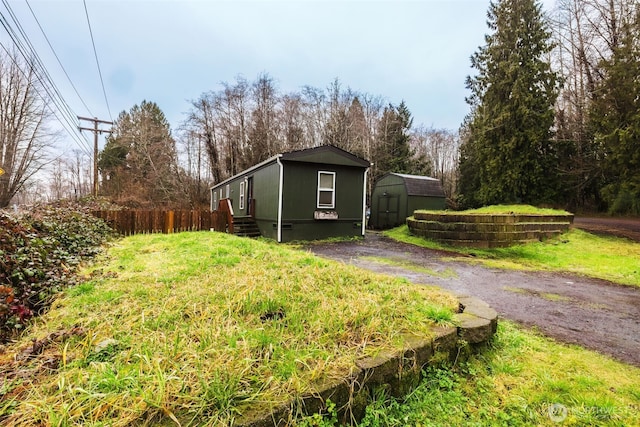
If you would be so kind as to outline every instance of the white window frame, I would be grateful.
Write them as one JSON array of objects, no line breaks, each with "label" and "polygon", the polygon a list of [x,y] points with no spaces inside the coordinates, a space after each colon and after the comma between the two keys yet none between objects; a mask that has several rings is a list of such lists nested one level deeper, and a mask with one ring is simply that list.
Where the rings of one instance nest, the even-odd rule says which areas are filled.
[{"label": "white window frame", "polygon": [[241,181],[240,183],[239,198],[239,209],[242,210],[244,209],[245,199],[245,181]]},{"label": "white window frame", "polygon": [[212,209],[210,210],[217,210],[218,208],[217,191],[213,191],[213,198]]},{"label": "white window frame", "polygon": [[223,188],[221,187],[219,191],[219,200],[223,200]]},{"label": "white window frame", "polygon": [[[336,179],[336,173],[328,171],[318,171],[317,192],[317,209],[335,209]],[[328,175],[332,176],[332,188],[325,187],[321,187],[321,175]],[[321,192],[331,192],[331,204],[321,204],[320,200],[320,196]]]},{"label": "white window frame", "polygon": [[227,184],[226,187],[226,198],[229,199],[230,197],[230,184]]}]

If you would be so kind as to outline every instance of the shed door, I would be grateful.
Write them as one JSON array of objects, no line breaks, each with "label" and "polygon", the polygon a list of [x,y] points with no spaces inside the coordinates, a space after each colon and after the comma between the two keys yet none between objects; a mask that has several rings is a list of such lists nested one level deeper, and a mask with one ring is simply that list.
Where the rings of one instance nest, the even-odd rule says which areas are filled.
[{"label": "shed door", "polygon": [[382,195],[378,197],[378,222],[377,226],[380,228],[390,228],[399,225],[399,195]]}]

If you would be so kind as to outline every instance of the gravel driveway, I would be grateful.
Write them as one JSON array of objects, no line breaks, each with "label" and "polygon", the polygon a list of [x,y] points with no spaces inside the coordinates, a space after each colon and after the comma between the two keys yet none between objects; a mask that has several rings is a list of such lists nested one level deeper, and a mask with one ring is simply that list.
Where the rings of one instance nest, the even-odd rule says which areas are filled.
[{"label": "gravel driveway", "polygon": [[[548,336],[563,342],[575,344],[609,355],[621,361],[640,367],[640,289],[628,286],[617,285],[606,281],[565,274],[538,272],[524,272],[493,269],[465,262],[463,257],[454,257],[449,253],[444,253],[394,241],[375,233],[368,233],[363,241],[308,245],[307,249],[320,256],[346,262],[369,270],[407,278],[414,283],[436,285],[449,290],[478,297],[490,304],[503,317],[528,327],[534,327]],[[394,264],[385,264],[381,259],[392,260]]]}]

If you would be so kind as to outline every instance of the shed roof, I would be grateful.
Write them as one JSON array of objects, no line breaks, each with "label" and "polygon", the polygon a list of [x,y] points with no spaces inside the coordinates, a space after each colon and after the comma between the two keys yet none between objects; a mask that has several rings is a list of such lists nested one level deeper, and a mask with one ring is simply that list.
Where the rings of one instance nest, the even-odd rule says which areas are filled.
[{"label": "shed roof", "polygon": [[440,181],[436,178],[424,176],[413,175],[394,173],[389,174],[402,178],[404,182],[407,193],[410,196],[420,196],[441,197],[445,197],[445,195]]}]

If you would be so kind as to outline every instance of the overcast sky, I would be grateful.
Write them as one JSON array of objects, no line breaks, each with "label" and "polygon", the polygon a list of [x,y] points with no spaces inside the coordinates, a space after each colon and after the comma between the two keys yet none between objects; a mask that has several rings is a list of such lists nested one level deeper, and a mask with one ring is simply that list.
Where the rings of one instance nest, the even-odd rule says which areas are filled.
[{"label": "overcast sky", "polygon": [[[274,78],[281,93],[298,91],[304,84],[324,89],[336,78],[347,88],[383,97],[395,105],[404,100],[414,116],[414,124],[456,130],[467,113],[465,77],[471,73],[469,57],[483,44],[489,0],[441,0],[317,1],[173,0],[87,0],[86,4],[104,81],[110,114],[103,95],[82,0],[8,0],[11,8],[74,114],[109,120],[143,100],[155,101],[165,113],[173,129],[179,125],[189,107],[189,100],[198,98],[203,92],[220,89],[220,82],[233,82],[238,74],[252,81],[264,71]],[[29,9],[29,4],[89,111],[76,94],[53,54]],[[10,42],[7,32],[0,26],[0,40],[5,47]],[[1,3],[0,10],[8,19],[9,10]],[[554,1],[546,0],[545,8],[550,8]]]}]

